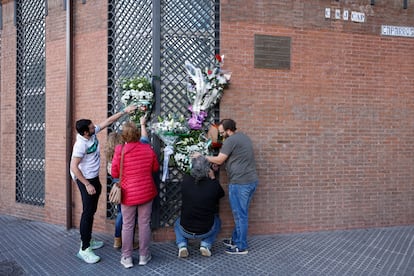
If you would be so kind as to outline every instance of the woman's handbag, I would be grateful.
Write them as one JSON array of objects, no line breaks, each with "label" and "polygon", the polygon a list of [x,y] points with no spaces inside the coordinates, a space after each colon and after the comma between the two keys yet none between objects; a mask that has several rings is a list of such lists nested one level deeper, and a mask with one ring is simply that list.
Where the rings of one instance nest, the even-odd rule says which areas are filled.
[{"label": "woman's handbag", "polygon": [[113,204],[117,205],[121,203],[121,188],[120,184],[122,179],[123,161],[124,153],[124,146],[122,146],[121,154],[120,173],[119,182],[113,185],[109,194],[109,202],[113,203]]}]

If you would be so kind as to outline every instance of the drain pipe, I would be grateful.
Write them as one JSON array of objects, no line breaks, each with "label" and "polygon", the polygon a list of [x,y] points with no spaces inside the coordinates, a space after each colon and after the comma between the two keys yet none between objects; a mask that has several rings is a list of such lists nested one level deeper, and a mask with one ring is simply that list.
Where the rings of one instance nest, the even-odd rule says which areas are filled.
[{"label": "drain pipe", "polygon": [[72,222],[72,180],[69,172],[71,156],[72,146],[72,115],[73,117],[72,110],[73,103],[72,96],[72,41],[73,36],[72,29],[72,0],[64,0],[64,4],[66,12],[66,163],[67,165],[66,174],[66,226],[67,230],[71,229],[73,225]]}]

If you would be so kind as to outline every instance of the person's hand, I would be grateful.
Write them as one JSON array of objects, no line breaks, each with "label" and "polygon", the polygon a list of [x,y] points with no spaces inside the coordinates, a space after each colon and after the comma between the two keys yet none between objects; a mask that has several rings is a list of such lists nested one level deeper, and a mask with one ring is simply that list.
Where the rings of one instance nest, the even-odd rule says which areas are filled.
[{"label": "person's hand", "polygon": [[95,187],[93,185],[89,184],[88,184],[84,187],[86,187],[86,190],[89,195],[92,195],[96,193]]},{"label": "person's hand", "polygon": [[130,113],[136,110],[137,108],[137,106],[133,105],[131,105],[127,107],[124,109],[125,112],[129,114]]},{"label": "person's hand", "polygon": [[144,116],[140,117],[140,125],[145,125],[146,123],[146,113]]},{"label": "person's hand", "polygon": [[211,168],[214,172],[218,171],[220,166],[216,164],[212,163],[211,164],[210,166]]}]

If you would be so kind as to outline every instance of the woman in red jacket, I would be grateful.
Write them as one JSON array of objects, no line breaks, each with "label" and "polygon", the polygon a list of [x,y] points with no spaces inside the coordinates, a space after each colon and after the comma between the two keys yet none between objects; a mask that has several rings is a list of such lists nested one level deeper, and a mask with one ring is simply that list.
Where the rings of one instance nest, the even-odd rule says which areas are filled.
[{"label": "woman in red jacket", "polygon": [[153,199],[157,196],[157,190],[153,178],[153,173],[159,171],[159,165],[157,157],[155,153],[149,144],[140,143],[140,133],[134,122],[127,122],[122,127],[122,138],[125,144],[116,146],[112,163],[111,174],[113,178],[120,178],[120,171],[121,155],[123,151],[123,167],[120,184],[121,184],[122,195],[121,206],[123,218],[122,239],[122,248],[121,263],[125,268],[129,268],[133,266],[132,256],[133,246],[133,236],[135,224],[135,215],[138,210],[139,244],[139,265],[146,265],[151,259],[149,248],[151,237],[150,221],[151,217]]}]

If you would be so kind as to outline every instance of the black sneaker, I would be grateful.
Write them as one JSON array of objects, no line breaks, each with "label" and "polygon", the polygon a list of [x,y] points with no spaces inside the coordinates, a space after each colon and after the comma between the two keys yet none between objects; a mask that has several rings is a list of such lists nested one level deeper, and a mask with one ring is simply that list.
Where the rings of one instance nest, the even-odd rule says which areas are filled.
[{"label": "black sneaker", "polygon": [[234,247],[233,248],[227,247],[225,251],[225,252],[229,254],[240,255],[244,255],[248,253],[248,250],[246,249],[242,250],[238,249],[240,248]]},{"label": "black sneaker", "polygon": [[222,241],[225,246],[229,248],[235,248],[236,246],[230,237],[229,239],[225,239]]}]

